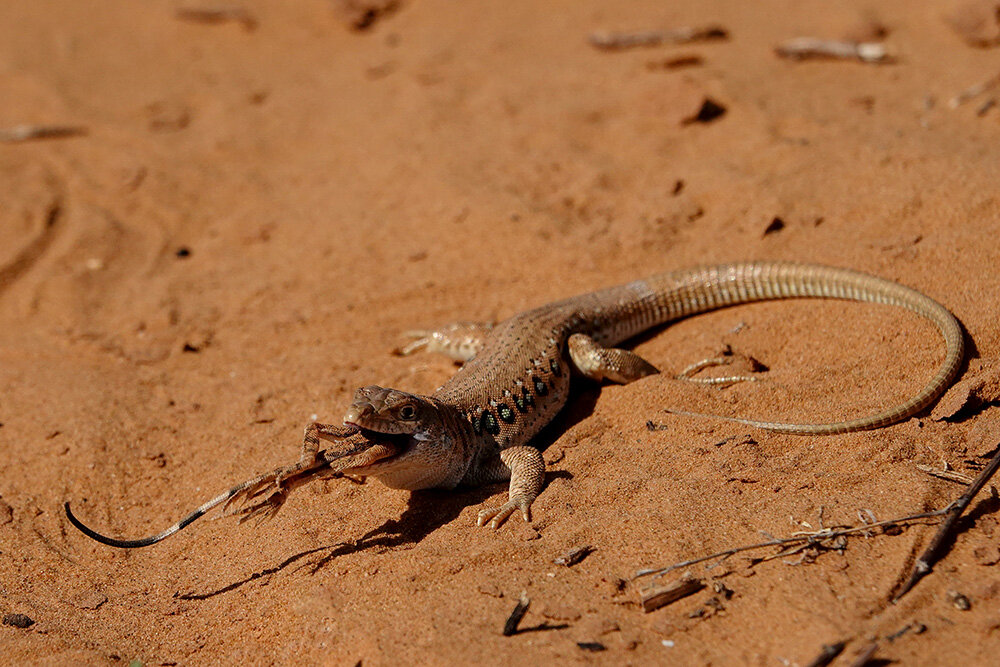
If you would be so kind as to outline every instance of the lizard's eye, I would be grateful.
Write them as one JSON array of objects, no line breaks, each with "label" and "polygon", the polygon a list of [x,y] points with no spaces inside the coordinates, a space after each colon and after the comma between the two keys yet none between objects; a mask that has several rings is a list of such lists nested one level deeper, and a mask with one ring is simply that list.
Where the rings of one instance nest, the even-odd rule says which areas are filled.
[{"label": "lizard's eye", "polygon": [[404,405],[399,409],[398,414],[401,419],[406,420],[412,420],[416,415],[416,409],[411,405]]}]

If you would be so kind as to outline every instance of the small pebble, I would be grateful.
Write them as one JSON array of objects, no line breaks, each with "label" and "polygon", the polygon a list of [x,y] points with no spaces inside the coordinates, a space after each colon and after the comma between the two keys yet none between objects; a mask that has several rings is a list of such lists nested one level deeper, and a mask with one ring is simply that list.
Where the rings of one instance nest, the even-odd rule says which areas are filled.
[{"label": "small pebble", "polygon": [[2,621],[3,625],[11,626],[22,629],[26,629],[35,624],[34,620],[26,615],[17,613],[8,613],[3,615]]}]

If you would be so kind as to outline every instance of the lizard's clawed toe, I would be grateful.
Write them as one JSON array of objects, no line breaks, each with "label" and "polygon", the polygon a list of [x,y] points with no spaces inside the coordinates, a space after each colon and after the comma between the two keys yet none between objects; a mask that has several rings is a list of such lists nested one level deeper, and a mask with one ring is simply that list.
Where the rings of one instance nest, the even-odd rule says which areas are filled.
[{"label": "lizard's clawed toe", "polygon": [[530,509],[531,501],[523,498],[519,498],[510,500],[498,508],[494,509],[487,509],[480,511],[477,520],[477,526],[483,526],[489,523],[489,527],[494,530],[499,528],[515,511],[520,510],[524,521],[530,522]]}]

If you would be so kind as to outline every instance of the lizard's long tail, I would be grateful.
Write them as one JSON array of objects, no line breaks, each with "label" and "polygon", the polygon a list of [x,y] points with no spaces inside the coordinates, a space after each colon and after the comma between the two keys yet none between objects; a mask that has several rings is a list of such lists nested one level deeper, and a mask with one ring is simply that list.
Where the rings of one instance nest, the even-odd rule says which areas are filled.
[{"label": "lizard's long tail", "polygon": [[963,332],[958,321],[945,307],[922,293],[894,282],[856,271],[816,265],[778,262],[753,262],[679,271],[660,275],[646,280],[650,293],[645,299],[645,309],[653,311],[664,322],[730,305],[766,300],[805,297],[842,299],[891,305],[908,309],[933,323],[944,338],[946,350],[944,360],[933,378],[915,395],[903,403],[876,414],[851,420],[821,424],[798,424],[670,411],[680,414],[715,417],[777,432],[806,435],[824,435],[874,429],[898,422],[920,412],[942,394],[956,377],[963,358]]}]

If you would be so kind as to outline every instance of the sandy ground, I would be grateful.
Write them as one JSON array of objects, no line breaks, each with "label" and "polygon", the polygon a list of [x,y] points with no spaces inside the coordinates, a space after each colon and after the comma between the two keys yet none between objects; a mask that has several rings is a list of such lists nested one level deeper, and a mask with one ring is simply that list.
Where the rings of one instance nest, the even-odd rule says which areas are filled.
[{"label": "sandy ground", "polygon": [[[806,665],[825,644],[847,640],[842,665],[876,638],[879,664],[988,664],[1000,648],[997,502],[984,492],[944,561],[897,606],[886,602],[934,531],[927,526],[849,541],[843,550],[758,563],[740,556],[707,573],[733,594],[705,591],[646,615],[628,578],[636,571],[803,528],[856,522],[862,508],[883,519],[946,505],[962,487],[918,471],[917,462],[972,474],[1000,439],[1000,413],[993,407],[947,423],[925,417],[873,432],[816,438],[768,434],[732,424],[669,416],[667,406],[787,420],[831,420],[863,414],[902,400],[927,381],[944,354],[937,333],[916,316],[884,307],[808,300],[733,308],[683,321],[641,341],[636,349],[667,372],[629,386],[581,387],[572,406],[548,436],[549,478],[530,525],[517,520],[495,533],[474,526],[477,509],[504,498],[505,486],[413,494],[371,483],[317,483],[294,494],[278,517],[257,527],[206,518],[155,548],[124,552],[96,544],[69,527],[60,505],[70,499],[84,519],[108,532],[133,537],[158,530],[233,482],[295,459],[305,423],[340,419],[356,387],[372,383],[429,393],[455,370],[443,358],[391,356],[406,330],[458,320],[494,320],[551,300],[682,266],[740,259],[790,259],[853,267],[916,287],[949,306],[967,328],[974,358],[965,375],[993,365],[1000,350],[1000,108],[985,108],[990,91],[951,109],[955,94],[1000,72],[1000,48],[971,47],[944,18],[957,3],[886,1],[561,2],[400,0],[367,15],[324,0],[238,2],[248,14],[209,24],[177,9],[214,5],[165,1],[7,0],[0,5],[0,129],[30,124],[82,127],[86,134],[0,144],[0,610],[36,621],[29,629],[0,625],[0,661],[9,664],[334,664],[574,663]],[[782,60],[773,47],[791,37],[857,38],[875,33],[883,25],[892,64]],[[671,374],[727,345],[768,365],[765,381],[719,390],[678,382]],[[723,26],[729,39],[606,52],[587,43],[592,31]],[[499,632],[522,590],[533,600],[521,632],[509,638]],[[583,544],[596,550],[572,568],[553,564],[554,557]],[[714,120],[690,123],[707,97],[726,109]],[[953,592],[965,595],[972,609],[957,609]]]}]

